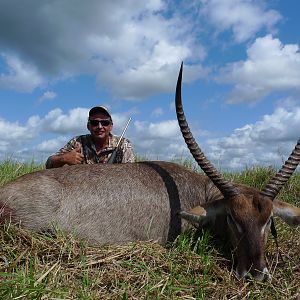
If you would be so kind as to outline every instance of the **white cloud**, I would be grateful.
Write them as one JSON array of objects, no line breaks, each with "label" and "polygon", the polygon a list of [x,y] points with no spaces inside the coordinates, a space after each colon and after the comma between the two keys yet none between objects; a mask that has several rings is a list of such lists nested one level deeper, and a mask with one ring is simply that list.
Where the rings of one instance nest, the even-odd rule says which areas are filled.
[{"label": "white cloud", "polygon": [[186,145],[185,145],[178,126],[177,120],[169,120],[165,121],[156,123],[140,121],[136,121],[134,124],[135,136],[134,140],[133,140],[138,153],[144,154],[150,159],[171,159],[175,157],[181,157],[182,155],[187,153],[187,149]]},{"label": "white cloud", "polygon": [[226,137],[218,139],[211,139],[207,141],[208,146],[207,151],[210,159],[219,165],[224,169],[243,169],[248,166],[258,165],[259,166],[270,166],[281,165],[283,160],[286,160],[288,156],[291,152],[299,138],[300,118],[300,107],[296,107],[291,110],[282,107],[276,109],[273,114],[264,116],[261,121],[259,121],[254,124],[249,124],[237,129],[230,135]]},{"label": "white cloud", "polygon": [[18,145],[22,144],[25,140],[30,139],[31,139],[36,136],[37,132],[32,124],[30,119],[27,124],[25,126],[21,126],[18,122],[9,122],[5,120],[1,119],[0,120],[0,134],[2,142],[7,143],[15,143]]},{"label": "white cloud", "polygon": [[[27,159],[31,160],[34,156],[45,159],[59,149],[71,138],[76,135],[88,133],[86,125],[88,109],[82,108],[71,109],[66,115],[61,109],[56,109],[51,111],[42,118],[38,116],[31,116],[23,126],[17,123],[13,123],[0,119],[0,134],[2,138],[0,145],[0,158],[5,157],[5,153],[13,153],[13,157],[22,161]],[[133,143],[137,153],[145,155],[150,159],[170,159],[176,157],[182,157],[183,153],[187,153],[187,149],[181,136],[176,119],[157,123],[138,121],[131,123],[125,135],[130,138]],[[114,132],[120,135],[128,119],[128,112],[112,114],[115,123]],[[46,138],[50,134],[55,134],[56,138]],[[36,138],[39,142],[31,144]]]},{"label": "white cloud", "polygon": [[57,94],[55,92],[51,91],[47,91],[45,92],[44,92],[42,96],[39,98],[39,102],[43,102],[47,100],[51,100],[56,98],[57,96]]},{"label": "white cloud", "polygon": [[45,153],[46,153],[48,157],[49,153],[55,153],[67,143],[70,139],[70,137],[60,136],[59,137],[47,140],[44,141],[38,144],[34,147],[34,150],[38,152]]},{"label": "white cloud", "polygon": [[[113,86],[112,93],[115,97],[121,97],[132,100],[140,100],[147,96],[163,92],[168,92],[173,90],[177,75],[179,70],[181,60],[186,60],[193,55],[183,41],[181,45],[173,45],[168,41],[161,41],[155,40],[151,46],[147,45],[143,45],[143,47],[134,47],[128,56],[124,57],[124,51],[116,60],[105,62],[103,61],[99,62],[95,61],[95,64],[99,63],[99,68],[102,71],[97,75],[99,84],[108,88]],[[200,65],[196,64],[192,66],[186,65],[184,81],[191,81],[196,79],[205,77],[209,73],[209,68],[204,68]],[[128,59],[133,63],[127,65]]]},{"label": "white cloud", "polygon": [[225,68],[221,70],[219,77],[220,81],[234,84],[234,89],[228,101],[234,103],[250,101],[256,101],[266,96],[270,93],[276,91],[300,91],[300,59],[299,46],[295,44],[291,44],[283,45],[279,39],[274,38],[270,35],[261,38],[257,38],[255,42],[251,45],[247,51],[248,57],[246,61],[241,61],[229,64]]},{"label": "white cloud", "polygon": [[[30,161],[35,153],[42,155],[42,159],[46,158],[51,154],[55,152],[63,146],[70,139],[74,136],[88,133],[86,126],[89,109],[77,107],[65,113],[60,109],[54,109],[47,113],[44,117],[36,116],[31,116],[23,126],[17,122],[9,122],[3,119],[0,119],[0,134],[1,138],[0,147],[0,158],[4,158],[6,153],[13,154],[14,158],[18,158],[22,161],[27,158]],[[123,131],[124,127],[128,120],[129,111],[122,113],[116,113],[112,115],[115,124],[114,127],[114,132],[119,135]],[[126,137],[129,131],[134,131],[134,126],[132,123],[125,135]],[[55,138],[48,139],[47,136],[55,134]],[[37,146],[31,145],[33,143]]]},{"label": "white cloud", "polygon": [[82,134],[86,131],[86,127],[88,112],[89,110],[85,108],[74,108],[69,111],[68,114],[64,114],[61,109],[56,109],[49,112],[42,121],[42,125],[45,131],[53,133],[64,134],[68,133],[71,134],[78,134],[76,135]]},{"label": "white cloud", "polygon": [[137,121],[136,120],[135,125],[137,132],[143,134],[144,137],[149,137],[152,139],[168,138],[177,136],[179,132],[178,124],[176,120],[169,120],[157,123],[152,123]]},{"label": "white cloud", "polygon": [[43,85],[44,81],[42,77],[35,66],[31,64],[23,62],[20,58],[11,54],[1,54],[2,57],[7,65],[8,71],[0,74],[0,88],[7,89],[12,89],[21,92],[31,92],[36,88]]},{"label": "white cloud", "polygon": [[25,125],[22,125],[17,122],[10,122],[0,118],[0,134],[1,138],[0,145],[0,160],[5,159],[13,157],[14,158],[19,158],[22,162],[25,158],[32,159],[32,153],[30,157],[22,155],[24,154],[18,155],[21,150],[25,148],[28,143],[29,143],[37,137],[38,137],[40,128],[39,127],[37,121],[35,117],[31,117],[26,123]]},{"label": "white cloud", "polygon": [[[23,149],[27,153],[26,147],[37,138],[40,140],[48,134],[59,134],[56,141],[60,142],[62,139],[67,141],[63,135],[69,135],[69,139],[74,135],[78,135],[87,132],[86,127],[88,109],[82,108],[76,108],[69,111],[68,114],[64,114],[59,108],[51,111],[43,118],[36,116],[31,116],[23,126],[17,122],[9,122],[3,119],[0,119],[0,133],[1,139],[0,148],[0,152],[7,153],[22,153]],[[40,142],[36,149],[31,147],[31,159],[34,152],[43,150],[46,142]],[[53,151],[54,146],[49,149]],[[53,145],[52,141],[51,145]]]},{"label": "white cloud", "polygon": [[220,33],[226,30],[232,30],[234,38],[237,42],[243,42],[253,37],[256,33],[265,28],[270,31],[281,18],[280,14],[274,10],[267,10],[263,7],[261,2],[256,1],[238,0],[202,0],[203,5],[202,14],[206,15],[210,21],[217,29]]},{"label": "white cloud", "polygon": [[[272,114],[263,116],[261,120],[253,124],[248,124],[240,128],[235,129],[229,136],[218,139],[211,139],[208,132],[201,132],[197,128],[193,129],[193,134],[203,148],[204,153],[216,166],[222,170],[242,169],[248,166],[257,165],[273,166],[281,164],[291,152],[299,136],[300,120],[300,106],[278,107]],[[1,137],[0,148],[0,158],[4,158],[7,152],[22,161],[35,158],[44,160],[63,146],[73,136],[87,133],[86,124],[88,109],[84,108],[77,108],[64,113],[59,109],[53,110],[43,117],[35,116],[30,117],[24,125],[13,123],[0,119],[0,133]],[[181,134],[176,120],[169,120],[155,123],[146,121],[136,120],[129,127],[125,136],[130,138],[138,154],[143,155],[150,159],[170,160],[176,158],[191,157]],[[120,134],[127,120],[127,112],[114,114],[113,116],[116,126],[116,133]],[[48,137],[55,134],[54,138]]]},{"label": "white cloud", "polygon": [[13,0],[6,3],[0,3],[0,17],[2,26],[0,28],[0,45],[8,58],[12,52],[17,54],[16,63],[6,60],[7,65],[11,68],[10,72],[2,78],[2,84],[14,89],[25,91],[31,91],[42,84],[68,78],[81,74],[88,74],[97,77],[99,86],[108,90],[116,97],[121,97],[131,99],[141,99],[154,93],[173,90],[173,83],[181,61],[191,60],[195,66],[191,77],[185,75],[185,80],[191,80],[205,75],[207,71],[202,68],[200,63],[205,56],[205,50],[197,41],[191,25],[184,16],[167,14],[167,7],[166,2],[159,0],[140,1],[124,0],[111,1],[107,0],[100,1],[90,0],[88,4],[84,1],[75,0],[71,2],[56,0],[35,1],[28,0],[22,10],[16,9],[19,5],[18,1]]},{"label": "white cloud", "polygon": [[[163,115],[163,109],[160,107],[155,108],[152,112],[151,115],[151,116],[158,117],[162,115]],[[174,107],[174,104],[173,105]]]}]

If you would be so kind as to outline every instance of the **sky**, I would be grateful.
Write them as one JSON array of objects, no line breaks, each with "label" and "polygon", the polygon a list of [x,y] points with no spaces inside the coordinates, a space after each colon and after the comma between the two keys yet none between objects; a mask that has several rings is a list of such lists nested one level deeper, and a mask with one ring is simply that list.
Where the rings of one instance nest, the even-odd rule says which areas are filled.
[{"label": "sky", "polygon": [[155,0],[85,0],[0,0],[0,160],[12,159],[23,162],[30,161],[43,162],[75,136],[88,133],[86,125],[89,108],[98,105],[105,105],[111,110],[114,123],[113,133],[119,136],[130,116],[131,121],[126,133],[139,157],[156,160],[192,159],[181,135],[176,118],[174,99],[176,82],[181,62],[183,62],[183,80],[182,93],[184,110],[192,133],[205,154],[217,168],[230,171],[259,166],[281,166],[293,149],[300,135],[300,32],[300,0],[191,0],[187,1]]}]

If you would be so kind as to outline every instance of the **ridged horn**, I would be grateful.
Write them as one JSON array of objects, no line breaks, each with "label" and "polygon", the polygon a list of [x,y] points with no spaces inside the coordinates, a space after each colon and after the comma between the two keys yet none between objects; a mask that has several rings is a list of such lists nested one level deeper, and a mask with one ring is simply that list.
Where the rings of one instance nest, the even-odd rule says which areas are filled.
[{"label": "ridged horn", "polygon": [[297,167],[300,161],[300,139],[298,139],[298,141],[294,149],[282,167],[277,173],[269,182],[261,192],[261,194],[270,198],[273,200],[277,196],[281,189],[291,176]]},{"label": "ridged horn", "polygon": [[215,185],[225,197],[233,197],[241,193],[238,189],[232,185],[232,183],[224,179],[223,177],[210,162],[205,156],[199,146],[196,142],[191,132],[189,127],[183,110],[181,92],[182,76],[183,64],[182,62],[178,78],[176,88],[176,93],[175,100],[177,117],[180,129],[189,150],[198,164],[205,173],[212,181]]}]

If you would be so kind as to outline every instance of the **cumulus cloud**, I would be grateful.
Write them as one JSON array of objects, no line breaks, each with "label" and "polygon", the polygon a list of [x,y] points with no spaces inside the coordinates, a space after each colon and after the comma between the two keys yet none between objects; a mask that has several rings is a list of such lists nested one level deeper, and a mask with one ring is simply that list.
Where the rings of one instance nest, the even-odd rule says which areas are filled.
[{"label": "cumulus cloud", "polygon": [[6,89],[10,89],[15,90],[21,92],[31,92],[36,88],[41,86],[44,84],[44,80],[37,69],[33,64],[25,63],[18,57],[14,55],[10,54],[1,54],[2,58],[7,66],[7,72],[0,73],[0,88]]},{"label": "cumulus cloud", "polygon": [[158,123],[150,123],[137,121],[135,124],[137,132],[152,138],[155,139],[165,138],[169,136],[170,137],[174,137],[178,134],[179,130],[178,128],[178,124],[176,120],[169,120]]},{"label": "cumulus cloud", "polygon": [[[10,122],[0,118],[0,137],[1,135],[0,152],[4,153],[18,153],[18,158],[27,153],[29,156],[31,150],[31,159],[33,153],[36,151],[40,152],[45,148],[45,144],[52,145],[47,153],[52,152],[54,147],[63,140],[66,142],[68,140],[64,137],[68,135],[70,139],[72,135],[82,134],[86,132],[86,120],[87,122],[88,109],[82,108],[77,108],[70,110],[66,115],[59,109],[55,109],[51,111],[42,118],[39,116],[31,116],[24,125],[17,122]],[[48,134],[57,134],[56,143],[52,142],[39,142],[37,148],[30,146],[30,150],[26,149],[35,139],[40,139],[46,136]]]},{"label": "cumulus cloud", "polygon": [[[27,158],[32,159],[33,154],[37,154],[44,159],[58,150],[73,136],[87,133],[86,125],[88,109],[84,108],[78,108],[70,110],[66,113],[59,109],[55,109],[51,111],[43,117],[35,116],[30,117],[24,125],[13,123],[0,119],[0,134],[2,138],[0,144],[0,157],[3,158],[6,153],[13,153],[15,158],[19,158],[22,161]],[[140,121],[134,121],[129,127],[126,133],[126,137],[130,138],[134,145],[137,153],[145,155],[149,158],[156,159],[170,159],[176,157],[181,157],[187,150],[179,131],[178,125],[176,120],[169,120],[157,123]],[[115,134],[120,135],[128,119],[129,112],[117,113],[112,115],[115,124],[114,129]],[[46,138],[50,134],[55,135],[55,138]],[[40,142],[31,144],[36,138]]]},{"label": "cumulus cloud", "polygon": [[[151,115],[151,116],[158,117],[162,115],[163,115],[163,109],[160,107],[155,108],[152,112]],[[174,107],[174,104],[173,105]]]},{"label": "cumulus cloud", "polygon": [[211,139],[207,141],[208,148],[207,149],[210,159],[217,163],[224,169],[243,169],[247,167],[255,165],[260,166],[276,166],[281,165],[291,152],[299,138],[300,114],[300,106],[293,109],[287,109],[282,107],[276,109],[273,114],[265,115],[262,120],[252,124],[248,124],[240,128],[235,129],[233,133],[226,137],[218,139]]},{"label": "cumulus cloud", "polygon": [[0,134],[1,138],[0,145],[0,159],[6,159],[12,157],[17,158],[21,161],[28,159],[32,159],[32,149],[31,151],[31,155],[30,157],[23,155],[27,144],[34,139],[39,136],[39,130],[38,121],[36,117],[30,117],[27,122],[23,125],[18,122],[10,122],[1,118],[0,119]]},{"label": "cumulus cloud", "polygon": [[64,114],[61,109],[55,109],[49,112],[41,121],[43,128],[46,132],[49,132],[59,134],[67,134],[65,133],[74,134],[82,134],[86,131],[86,127],[88,112],[89,110],[85,108],[74,108],[69,111],[68,114]]},{"label": "cumulus cloud", "polygon": [[168,120],[166,121],[158,122],[156,123],[144,121],[136,121],[134,124],[134,129],[135,135],[134,142],[139,153],[145,154],[147,158],[152,159],[171,159],[177,157],[181,157],[187,153],[187,149],[181,136],[177,121],[178,120]]},{"label": "cumulus cloud", "polygon": [[220,71],[219,80],[226,83],[234,84],[234,89],[228,100],[232,103],[256,101],[275,91],[288,91],[295,92],[300,90],[300,59],[299,46],[295,44],[291,44],[283,45],[280,40],[269,35],[261,38],[257,38],[255,42],[251,45],[247,51],[247,60],[229,64]]},{"label": "cumulus cloud", "polygon": [[[236,128],[232,133],[226,137],[212,139],[209,132],[202,132],[192,124],[194,136],[200,143],[206,156],[219,168],[223,170],[236,170],[255,165],[273,166],[281,164],[291,152],[299,136],[300,120],[300,107],[285,105],[277,108],[272,114],[264,115],[261,120],[253,124],[248,124],[240,128]],[[4,158],[6,153],[13,154],[17,158],[21,160],[36,158],[44,161],[48,156],[54,153],[60,148],[73,136],[86,133],[86,117],[89,109],[83,108],[76,108],[65,113],[59,109],[52,110],[43,117],[37,116],[30,117],[24,125],[0,119],[0,158]],[[179,158],[191,157],[182,137],[176,120],[169,120],[158,122],[150,122],[136,119],[129,127],[126,135],[133,143],[137,153],[151,159],[169,160]],[[129,113],[117,113],[112,116],[116,125],[114,132],[119,135],[126,124]]]},{"label": "cumulus cloud", "polygon": [[9,122],[3,119],[0,119],[0,133],[1,139],[3,143],[9,145],[10,143],[18,145],[21,145],[25,140],[30,139],[31,139],[37,135],[37,131],[35,128],[34,123],[34,119],[30,118],[25,126],[20,125],[18,122]]},{"label": "cumulus cloud", "polygon": [[234,0],[202,0],[203,6],[201,10],[202,14],[206,15],[209,20],[217,29],[220,33],[227,30],[232,30],[233,35],[236,42],[243,42],[253,37],[256,33],[265,28],[269,31],[273,29],[274,25],[281,19],[281,15],[276,10],[267,10],[263,7],[261,2],[256,1]]},{"label": "cumulus cloud", "polygon": [[0,49],[7,57],[13,53],[17,64],[8,59],[5,60],[11,71],[3,76],[1,85],[24,91],[30,91],[44,83],[60,80],[81,74],[89,74],[97,77],[99,86],[108,90],[116,97],[121,97],[131,99],[140,99],[156,92],[173,90],[174,77],[178,70],[180,62],[189,60],[193,61],[194,68],[185,76],[185,80],[190,80],[204,76],[207,71],[201,67],[200,63],[205,56],[205,49],[196,41],[190,21],[184,22],[184,16],[168,15],[166,2],[159,0],[140,1],[126,0],[112,1],[108,0],[102,1],[92,0],[87,2],[76,0],[71,2],[56,0],[49,0],[41,1],[29,0],[20,8],[20,2],[15,0],[0,2]]},{"label": "cumulus cloud", "polygon": [[43,102],[49,100],[55,99],[57,96],[55,92],[51,91],[47,91],[45,92],[44,92],[42,96],[39,98],[39,102]]},{"label": "cumulus cloud", "polygon": [[55,153],[70,140],[70,137],[62,136],[60,136],[55,138],[47,140],[46,140],[38,144],[34,147],[34,151],[36,151],[42,153],[47,153],[47,154],[51,153]]}]

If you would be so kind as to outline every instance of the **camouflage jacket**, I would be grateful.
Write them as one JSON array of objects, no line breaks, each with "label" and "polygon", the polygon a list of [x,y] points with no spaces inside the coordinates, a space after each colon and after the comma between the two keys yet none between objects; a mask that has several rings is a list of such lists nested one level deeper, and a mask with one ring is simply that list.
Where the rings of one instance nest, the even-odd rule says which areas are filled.
[{"label": "camouflage jacket", "polygon": [[[119,137],[114,135],[110,134],[109,141],[109,146],[106,148],[101,150],[97,153],[95,144],[93,142],[90,134],[85,135],[81,135],[73,138],[63,147],[55,154],[57,155],[65,153],[74,149],[79,149],[84,156],[84,162],[82,163],[88,164],[103,163],[107,163],[112,153],[115,149],[118,143]],[[122,137],[122,140],[117,151],[115,163],[126,163],[135,161],[135,156],[132,144],[128,139]],[[49,157],[46,163],[46,168],[51,168],[51,157]]]}]

